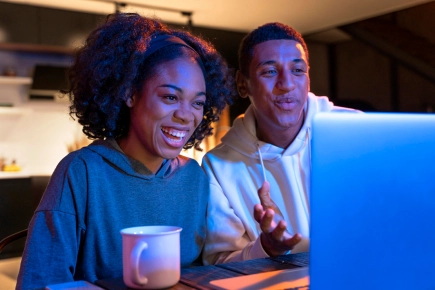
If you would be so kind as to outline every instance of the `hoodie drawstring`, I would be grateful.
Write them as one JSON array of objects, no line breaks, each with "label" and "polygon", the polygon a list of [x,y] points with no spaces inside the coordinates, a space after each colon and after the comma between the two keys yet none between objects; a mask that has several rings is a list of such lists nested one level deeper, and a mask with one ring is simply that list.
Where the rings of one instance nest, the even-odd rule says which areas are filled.
[{"label": "hoodie drawstring", "polygon": [[256,145],[259,156],[260,161],[262,169],[263,177],[263,182],[266,182],[267,180],[266,176],[265,169],[262,156],[260,148],[260,144],[257,142],[254,144]]}]

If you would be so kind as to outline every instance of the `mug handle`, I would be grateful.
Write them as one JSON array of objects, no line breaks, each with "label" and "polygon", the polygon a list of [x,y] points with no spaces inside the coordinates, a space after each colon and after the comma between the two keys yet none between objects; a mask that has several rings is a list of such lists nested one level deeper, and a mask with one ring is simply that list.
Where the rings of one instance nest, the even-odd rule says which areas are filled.
[{"label": "mug handle", "polygon": [[139,265],[141,253],[148,248],[148,244],[146,242],[140,241],[135,245],[131,253],[131,260],[130,258],[131,266],[132,270],[133,268],[133,273],[132,277],[133,279],[133,283],[134,283],[141,286],[147,284],[148,280],[145,276],[140,276],[139,271]]}]

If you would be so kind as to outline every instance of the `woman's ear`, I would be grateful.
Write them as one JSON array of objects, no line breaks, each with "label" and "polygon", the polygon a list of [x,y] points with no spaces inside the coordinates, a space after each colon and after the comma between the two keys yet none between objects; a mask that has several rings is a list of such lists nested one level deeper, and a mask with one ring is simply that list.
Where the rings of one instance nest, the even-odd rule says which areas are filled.
[{"label": "woman's ear", "polygon": [[243,98],[249,97],[248,96],[248,91],[246,79],[244,75],[242,74],[240,70],[239,69],[236,73],[236,80],[237,88],[239,95]]},{"label": "woman's ear", "polygon": [[127,106],[130,108],[132,108],[135,102],[135,94],[134,94],[125,101]]}]

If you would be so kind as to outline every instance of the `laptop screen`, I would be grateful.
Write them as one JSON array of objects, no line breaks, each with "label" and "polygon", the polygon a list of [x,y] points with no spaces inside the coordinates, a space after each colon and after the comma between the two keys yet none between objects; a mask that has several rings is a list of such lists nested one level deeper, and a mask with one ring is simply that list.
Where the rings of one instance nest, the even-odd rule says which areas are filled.
[{"label": "laptop screen", "polygon": [[310,289],[435,289],[435,212],[435,114],[372,113],[362,114],[338,113],[320,113],[314,118],[312,136],[312,165],[310,197],[311,216],[310,235]]}]

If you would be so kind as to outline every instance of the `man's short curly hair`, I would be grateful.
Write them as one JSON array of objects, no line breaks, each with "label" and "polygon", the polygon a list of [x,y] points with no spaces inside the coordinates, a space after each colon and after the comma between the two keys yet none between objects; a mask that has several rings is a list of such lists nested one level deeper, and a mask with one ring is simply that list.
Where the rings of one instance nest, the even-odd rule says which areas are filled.
[{"label": "man's short curly hair", "polygon": [[[155,19],[143,17],[135,13],[115,13],[107,17],[106,22],[93,31],[88,37],[84,46],[76,52],[75,60],[69,71],[70,87],[67,92],[71,100],[70,115],[77,118],[79,123],[83,126],[83,132],[91,139],[119,138],[126,135],[130,126],[129,109],[124,102],[142,88],[144,81],[154,74],[157,65],[184,56],[196,58],[204,74],[206,85],[206,101],[203,114],[203,119],[191,137],[185,145],[184,150],[193,147],[199,150],[201,141],[207,136],[212,134],[212,128],[211,123],[219,120],[219,115],[227,104],[231,104],[235,94],[233,73],[228,67],[226,62],[210,43],[185,31],[172,29]],[[148,49],[151,38],[162,34],[173,35],[178,37],[194,49],[197,53],[181,45],[171,45],[156,52],[144,60],[144,52]]]},{"label": "man's short curly hair", "polygon": [[245,77],[249,77],[249,67],[253,57],[254,51],[254,46],[260,43],[272,40],[279,40],[284,39],[293,40],[301,44],[308,60],[308,50],[305,42],[301,34],[289,26],[281,23],[276,22],[274,23],[268,23],[263,25],[252,31],[243,38],[239,48],[238,54],[239,68],[241,72]]}]

